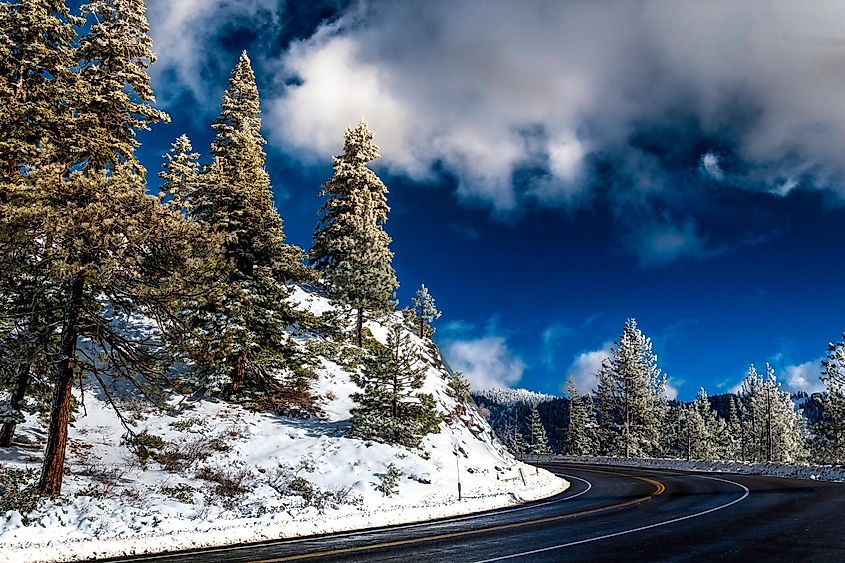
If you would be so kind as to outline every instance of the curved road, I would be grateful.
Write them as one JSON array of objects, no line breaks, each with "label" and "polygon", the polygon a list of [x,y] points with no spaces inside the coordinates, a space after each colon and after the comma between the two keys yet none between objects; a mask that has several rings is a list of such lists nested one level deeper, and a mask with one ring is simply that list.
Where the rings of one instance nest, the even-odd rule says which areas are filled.
[{"label": "curved road", "polygon": [[321,563],[345,561],[392,561],[405,563],[518,561],[523,562],[603,560],[610,561],[845,561],[845,484],[758,476],[696,473],[567,464],[550,464],[542,466],[569,479],[573,485],[562,495],[514,508],[426,523],[169,555],[132,558],[132,562],[183,563],[190,561],[279,563],[287,560]]}]

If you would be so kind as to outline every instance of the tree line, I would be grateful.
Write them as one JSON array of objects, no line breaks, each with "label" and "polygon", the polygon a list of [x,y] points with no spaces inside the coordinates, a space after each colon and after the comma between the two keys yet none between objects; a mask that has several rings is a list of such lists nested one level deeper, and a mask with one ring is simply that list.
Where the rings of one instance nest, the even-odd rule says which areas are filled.
[{"label": "tree line", "polygon": [[[157,194],[148,187],[147,171],[137,158],[138,133],[170,118],[157,107],[147,68],[155,62],[143,0],[90,0],[75,15],[62,0],[19,0],[0,4],[0,234],[0,388],[8,398],[0,403],[0,447],[9,447],[26,412],[43,416],[48,434],[38,488],[47,495],[61,492],[69,425],[78,408],[78,392],[86,385],[97,385],[131,435],[110,382],[121,380],[154,404],[171,392],[211,395],[280,413],[314,414],[320,409],[311,389],[315,358],[293,335],[351,335],[356,350],[355,381],[360,387],[352,420],[353,434],[414,447],[439,425],[432,396],[419,392],[424,376],[419,347],[407,333],[429,340],[439,313],[427,288],[422,285],[403,321],[396,321],[398,279],[392,265],[391,239],[384,229],[389,211],[386,186],[368,166],[380,153],[364,121],[346,131],[343,152],[333,160],[333,176],[322,185],[323,204],[309,252],[286,242],[282,219],[274,206],[261,126],[259,93],[249,55],[242,53],[224,91],[208,160],[202,161],[187,135],[179,135],[164,158]],[[351,314],[316,316],[291,302],[293,284],[315,284]],[[386,346],[369,337],[364,323],[369,317],[391,324]],[[127,321],[140,316],[155,324],[154,333],[138,335],[126,330]],[[186,373],[173,374],[174,361],[190,366]]]},{"label": "tree line", "polygon": [[[821,380],[825,385],[825,392],[811,399],[819,402],[820,417],[811,424],[778,381],[774,368],[766,363],[761,373],[753,364],[749,367],[738,392],[727,395],[727,406],[720,414],[703,388],[690,404],[669,400],[666,393],[666,375],[660,368],[650,340],[639,328],[635,319],[628,319],[597,373],[595,391],[582,395],[572,377],[565,386],[569,400],[555,400],[527,406],[521,412],[512,410],[496,430],[514,451],[522,453],[546,453],[552,450],[576,456],[599,455],[625,457],[660,457],[705,460],[735,460],[757,462],[798,462],[845,463],[845,342],[830,344],[821,368]],[[544,411],[543,421],[555,431],[553,419],[563,422],[560,443],[550,444],[547,431],[537,414]]]}]

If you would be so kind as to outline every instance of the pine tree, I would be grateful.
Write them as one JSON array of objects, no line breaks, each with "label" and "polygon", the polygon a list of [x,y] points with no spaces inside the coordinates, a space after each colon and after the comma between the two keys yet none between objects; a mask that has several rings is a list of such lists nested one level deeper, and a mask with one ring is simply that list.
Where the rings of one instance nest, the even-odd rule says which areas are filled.
[{"label": "pine tree", "polygon": [[419,391],[424,384],[427,370],[418,351],[400,324],[390,326],[386,346],[374,341],[365,359],[360,373],[353,374],[352,380],[361,390],[350,395],[356,406],[351,410],[353,435],[368,439],[373,439],[414,448],[419,446],[425,436],[436,431],[442,419],[437,413],[433,396]]},{"label": "pine tree", "polygon": [[193,196],[195,191],[200,185],[200,173],[199,154],[194,152],[189,138],[183,133],[171,146],[170,151],[166,154],[162,172],[158,173],[163,182],[159,189],[161,199],[186,218],[191,217]]},{"label": "pine tree", "polygon": [[651,340],[640,331],[634,319],[628,319],[619,338],[612,347],[610,357],[603,364],[598,375],[597,400],[600,406],[600,424],[606,427],[608,433],[606,446],[610,453],[627,457],[660,455],[661,428],[666,412],[665,386],[666,378],[657,364],[657,357],[652,351]]},{"label": "pine tree", "polygon": [[[79,72],[82,93],[78,97],[76,128],[77,134],[72,137],[81,158],[87,160],[94,169],[124,163],[143,172],[143,168],[137,160],[134,150],[138,147],[137,132],[149,129],[150,125],[157,122],[169,122],[169,115],[153,106],[155,100],[147,68],[156,62],[149,33],[145,2],[141,0],[92,0],[81,7],[81,12],[92,21],[90,31],[80,39],[78,52],[81,68]],[[87,135],[88,130],[97,130],[99,135]]]},{"label": "pine tree", "polygon": [[75,74],[71,71],[77,62],[75,46],[76,29],[81,23],[80,19],[71,16],[64,0],[19,0],[0,4],[0,98],[4,101],[0,106],[0,182],[20,181],[19,167],[45,164],[45,158],[55,158],[55,154],[64,143],[73,119],[66,93],[74,88]]},{"label": "pine tree", "polygon": [[711,409],[707,393],[701,388],[687,414],[687,428],[690,448],[688,454],[693,459],[712,460],[719,458],[719,445],[723,430],[722,425],[715,412]]},{"label": "pine tree", "polygon": [[198,311],[192,320],[195,327],[189,352],[199,367],[200,379],[196,382],[205,389],[231,397],[243,390],[284,392],[277,381],[276,372],[285,368],[293,369],[298,393],[305,393],[307,374],[296,374],[297,362],[293,361],[294,345],[283,332],[287,326],[298,326],[304,315],[296,311],[289,302],[288,283],[309,280],[309,274],[301,262],[301,249],[286,243],[281,218],[273,206],[269,177],[264,167],[266,158],[263,147],[266,143],[261,134],[260,106],[258,90],[249,58],[244,52],[233,71],[221,105],[221,112],[214,124],[217,134],[212,146],[213,162],[201,178],[200,185],[191,196],[193,217],[211,228],[223,238],[224,253],[231,266],[225,274],[225,293],[222,300],[210,309]]},{"label": "pine tree", "polygon": [[567,383],[567,393],[570,399],[569,410],[569,423],[565,437],[564,450],[565,454],[579,456],[592,455],[595,453],[589,430],[590,418],[591,418],[586,406],[580,397],[574,377],[570,377]]},{"label": "pine tree", "polygon": [[814,448],[816,457],[822,462],[840,464],[845,463],[845,342],[828,343],[828,351],[825,359],[822,363],[822,372],[821,379],[826,388],[826,392],[822,399],[823,410],[821,420],[816,423],[813,428]]},{"label": "pine tree", "polygon": [[528,421],[529,435],[528,452],[532,454],[542,455],[551,453],[547,435],[541,419],[536,404],[531,409]]},{"label": "pine tree", "polygon": [[321,217],[313,238],[313,246],[309,254],[309,260],[316,270],[323,274],[325,283],[334,296],[357,312],[356,339],[358,346],[362,346],[364,312],[380,313],[390,311],[395,307],[394,296],[398,283],[391,263],[393,255],[389,247],[391,240],[384,229],[389,210],[386,200],[387,188],[367,164],[379,157],[378,147],[373,143],[373,134],[362,120],[355,128],[346,129],[343,154],[334,158],[332,178],[323,184],[321,196],[328,198],[321,210]]},{"label": "pine tree", "polygon": [[424,283],[413,297],[414,310],[419,324],[419,337],[424,339],[425,333],[425,328],[427,327],[433,336],[433,328],[431,328],[431,323],[441,317],[441,313],[437,308],[434,300]]},{"label": "pine tree", "polygon": [[[73,112],[66,93],[74,90],[76,57],[74,44],[79,18],[72,17],[63,1],[21,0],[0,5],[0,114],[0,205],[26,206],[32,203],[19,196],[28,192],[37,177],[34,170],[65,160],[67,155],[63,143],[73,121]],[[0,446],[11,446],[17,420],[21,421],[26,395],[35,396],[40,412],[47,407],[44,398],[49,392],[47,353],[53,345],[56,304],[53,300],[57,291],[49,279],[50,265],[44,258],[45,239],[33,239],[28,230],[19,225],[12,226],[11,216],[0,216],[4,252],[0,253],[0,322],[6,328],[0,332],[0,387],[8,389],[10,397],[0,436]]]},{"label": "pine tree", "polygon": [[767,363],[765,378],[757,372],[752,364],[742,385],[741,396],[743,419],[743,435],[747,437],[747,458],[752,461],[774,461],[789,462],[800,461],[806,458],[806,422],[801,412],[795,410],[789,394],[781,391],[773,368]]},{"label": "pine tree", "polygon": [[726,423],[726,427],[722,444],[723,458],[730,460],[742,460],[744,453],[744,439],[741,422],[739,406],[736,398],[731,396],[730,401],[728,418]]},{"label": "pine tree", "polygon": [[125,378],[147,393],[165,368],[148,342],[122,334],[115,322],[138,312],[163,321],[172,318],[173,304],[190,292],[203,293],[202,281],[193,275],[215,259],[214,248],[196,244],[204,238],[201,230],[161,206],[158,198],[147,195],[142,169],[134,157],[135,133],[165,115],[153,108],[146,68],[152,59],[145,33],[144,2],[100,1],[82,7],[92,18],[89,34],[80,41],[81,61],[76,70],[78,80],[55,105],[70,103],[75,117],[59,152],[46,145],[41,147],[50,158],[36,158],[22,181],[6,184],[0,203],[0,247],[24,238],[42,243],[39,256],[55,294],[38,306],[58,309],[53,333],[57,344],[47,355],[53,394],[45,455],[39,487],[43,493],[58,494],[61,487],[74,381],[85,375],[99,382],[107,398],[112,397],[105,376]]}]

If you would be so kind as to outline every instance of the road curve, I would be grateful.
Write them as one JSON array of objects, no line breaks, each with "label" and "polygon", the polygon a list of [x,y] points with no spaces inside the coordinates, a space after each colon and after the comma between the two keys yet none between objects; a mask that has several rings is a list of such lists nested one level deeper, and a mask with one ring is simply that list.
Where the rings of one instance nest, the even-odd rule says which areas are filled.
[{"label": "road curve", "polygon": [[829,561],[845,562],[845,484],[759,476],[698,473],[557,463],[543,466],[569,479],[572,485],[564,494],[522,506],[433,522],[239,546],[118,560],[161,563],[212,562],[249,562],[274,563],[293,560],[320,563],[344,561],[467,562],[519,561],[523,562],[605,560],[610,561]]}]

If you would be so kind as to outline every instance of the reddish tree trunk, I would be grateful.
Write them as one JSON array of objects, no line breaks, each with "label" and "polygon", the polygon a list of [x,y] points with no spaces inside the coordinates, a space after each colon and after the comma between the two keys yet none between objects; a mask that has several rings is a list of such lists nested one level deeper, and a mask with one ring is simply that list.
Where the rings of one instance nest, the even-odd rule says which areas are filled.
[{"label": "reddish tree trunk", "polygon": [[67,442],[74,371],[74,361],[79,333],[79,324],[83,298],[84,278],[81,274],[76,274],[70,283],[70,293],[65,308],[58,360],[46,451],[39,484],[39,488],[42,493],[50,495],[60,494],[62,482]]}]

